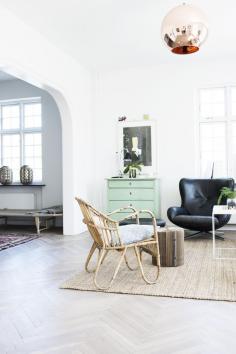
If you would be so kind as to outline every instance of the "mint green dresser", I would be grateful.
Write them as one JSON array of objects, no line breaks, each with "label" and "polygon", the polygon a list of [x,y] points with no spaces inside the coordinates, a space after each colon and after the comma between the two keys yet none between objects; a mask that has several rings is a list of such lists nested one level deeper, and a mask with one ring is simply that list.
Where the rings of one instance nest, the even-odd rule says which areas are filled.
[{"label": "mint green dresser", "polygon": [[[124,178],[120,179],[108,178],[107,181],[107,193],[108,199],[107,208],[107,212],[111,212],[117,209],[124,207],[130,206],[135,208],[139,210],[143,209],[150,210],[154,213],[156,217],[160,216],[159,193],[159,180],[155,178],[140,178],[134,179]],[[116,219],[121,219],[129,213],[132,212],[128,210],[127,213],[120,213],[116,217]],[[142,214],[141,217],[150,217],[150,215],[146,214]]]}]

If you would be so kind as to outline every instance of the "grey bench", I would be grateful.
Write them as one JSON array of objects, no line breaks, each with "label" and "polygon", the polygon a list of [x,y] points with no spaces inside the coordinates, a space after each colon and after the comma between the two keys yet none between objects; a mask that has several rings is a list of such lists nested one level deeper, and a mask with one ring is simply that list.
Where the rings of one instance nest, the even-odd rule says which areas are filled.
[{"label": "grey bench", "polygon": [[[5,219],[5,223],[7,226],[8,219],[9,217],[13,217],[32,218],[35,220],[35,223],[37,234],[40,234],[41,231],[49,229],[50,225],[49,222],[53,222],[53,226],[55,226],[55,222],[57,217],[61,217],[63,215],[62,208],[61,206],[55,206],[57,207],[52,207],[44,209],[39,210],[33,209],[0,209],[0,219]],[[41,227],[41,224],[43,218],[45,220],[45,224]]]}]

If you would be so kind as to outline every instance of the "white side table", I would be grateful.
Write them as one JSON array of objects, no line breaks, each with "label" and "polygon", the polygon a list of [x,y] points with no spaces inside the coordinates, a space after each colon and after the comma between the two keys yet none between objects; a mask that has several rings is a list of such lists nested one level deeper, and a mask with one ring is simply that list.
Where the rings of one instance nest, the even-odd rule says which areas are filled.
[{"label": "white side table", "polygon": [[226,205],[216,205],[213,207],[212,216],[212,226],[213,246],[213,258],[218,259],[232,259],[236,260],[236,258],[234,257],[222,257],[220,256],[221,252],[221,250],[227,250],[229,251],[236,250],[236,248],[230,247],[225,248],[220,247],[216,247],[215,236],[215,216],[218,215],[226,215],[224,214],[231,215],[236,215],[236,209],[228,209],[228,206]]}]

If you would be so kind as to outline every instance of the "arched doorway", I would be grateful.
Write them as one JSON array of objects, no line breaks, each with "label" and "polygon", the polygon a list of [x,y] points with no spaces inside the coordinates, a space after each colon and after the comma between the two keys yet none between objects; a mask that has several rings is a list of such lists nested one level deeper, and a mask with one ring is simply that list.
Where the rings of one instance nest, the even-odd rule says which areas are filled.
[{"label": "arched doorway", "polygon": [[54,99],[58,107],[60,113],[62,129],[62,170],[63,208],[63,233],[66,235],[75,233],[74,220],[75,220],[73,200],[75,195],[74,190],[73,176],[75,175],[73,171],[74,167],[73,158],[73,144],[74,140],[73,131],[73,126],[69,107],[64,94],[50,82],[49,82],[44,78],[37,76],[28,68],[27,69],[19,68],[19,65],[15,64],[8,64],[6,65],[0,65],[0,70],[1,70],[17,78],[48,92]]}]

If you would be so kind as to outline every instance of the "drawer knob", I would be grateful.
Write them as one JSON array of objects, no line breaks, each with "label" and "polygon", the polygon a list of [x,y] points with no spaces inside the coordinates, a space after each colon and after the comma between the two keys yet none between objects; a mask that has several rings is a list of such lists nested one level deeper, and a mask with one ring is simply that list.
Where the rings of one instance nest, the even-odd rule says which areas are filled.
[{"label": "drawer knob", "polygon": [[129,205],[132,207],[132,204]]},{"label": "drawer knob", "polygon": [[132,192],[128,193],[131,195],[132,195]]},{"label": "drawer knob", "polygon": [[132,184],[132,182],[129,182],[130,187]]}]

